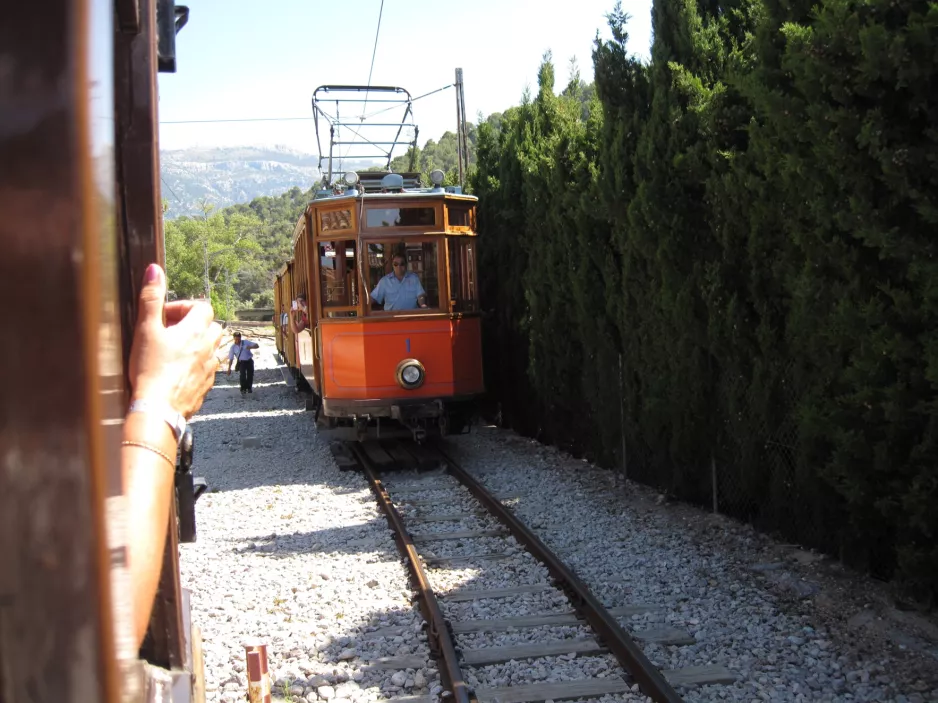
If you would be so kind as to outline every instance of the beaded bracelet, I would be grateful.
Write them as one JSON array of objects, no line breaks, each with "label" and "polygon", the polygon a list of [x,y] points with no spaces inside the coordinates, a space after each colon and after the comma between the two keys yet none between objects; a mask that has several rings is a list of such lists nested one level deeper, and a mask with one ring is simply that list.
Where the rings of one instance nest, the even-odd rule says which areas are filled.
[{"label": "beaded bracelet", "polygon": [[150,445],[144,443],[126,440],[121,442],[122,446],[134,446],[146,449],[157,454],[166,460],[175,470],[175,461],[165,453],[159,449]]}]

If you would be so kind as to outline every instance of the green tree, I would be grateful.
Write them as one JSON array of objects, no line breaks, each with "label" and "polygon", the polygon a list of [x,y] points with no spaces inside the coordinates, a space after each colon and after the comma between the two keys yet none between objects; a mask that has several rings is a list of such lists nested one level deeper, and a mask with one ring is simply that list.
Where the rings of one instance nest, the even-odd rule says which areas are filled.
[{"label": "green tree", "polygon": [[203,204],[203,215],[193,218],[184,217],[165,223],[165,241],[169,287],[177,297],[203,297],[213,302],[218,316],[233,317],[233,310],[238,299],[233,287],[238,277],[253,270],[257,264],[257,256],[262,250],[256,239],[261,223],[256,217],[235,213],[226,217],[221,213],[212,213],[212,205]]},{"label": "green tree", "polygon": [[938,386],[938,317],[934,231],[938,216],[938,136],[933,127],[938,117],[938,59],[933,50],[938,37],[938,7],[931,3],[829,0],[813,8],[808,2],[769,7],[757,46],[760,60],[744,85],[755,104],[757,119],[752,138],[761,172],[772,187],[768,213],[778,222],[790,265],[784,284],[791,303],[787,321],[787,343],[798,370],[803,396],[798,406],[804,465],[815,468],[843,499],[849,520],[839,535],[846,554],[886,577],[898,568],[904,580],[924,593],[938,594],[938,517],[931,507],[938,498],[938,428],[934,419]]},{"label": "green tree", "polygon": [[[525,92],[519,105],[477,121],[471,130],[470,187],[479,197],[479,287],[482,304],[485,377],[504,425],[606,462],[622,460],[623,430],[630,476],[709,506],[714,485],[722,511],[834,553],[883,577],[897,576],[924,599],[938,592],[938,329],[938,258],[933,233],[938,220],[938,5],[912,0],[654,0],[652,59],[645,64],[627,53],[627,16],[618,2],[608,17],[613,39],[594,43],[594,84],[587,84],[572,65],[570,81],[557,95],[549,53],[542,62],[536,96]],[[170,282],[185,295],[208,289],[220,307],[229,299],[267,301],[272,274],[289,256],[293,228],[311,194],[298,189],[205,217],[166,224]],[[246,214],[259,219],[257,265],[237,269],[214,244]],[[456,135],[448,133],[414,153],[422,173],[440,167],[453,179]],[[217,253],[206,275],[206,255]]]},{"label": "green tree", "polygon": [[241,273],[234,285],[240,302],[245,302],[265,291],[272,291],[274,278],[277,272],[292,256],[292,237],[296,224],[318,188],[318,183],[308,190],[295,187],[279,196],[263,196],[254,199],[249,203],[235,205],[224,209],[222,213],[226,218],[236,214],[257,218],[259,222],[256,239],[260,249],[256,257],[256,265]]},{"label": "green tree", "polygon": [[[492,122],[479,120],[474,190],[480,197],[480,287],[484,306],[493,312],[485,327],[486,378],[501,404],[503,419],[522,431],[608,460],[616,454],[620,401],[632,475],[702,503],[711,497],[711,465],[719,465],[717,487],[723,510],[833,551],[883,576],[898,575],[921,594],[938,594],[938,518],[930,507],[938,497],[938,371],[938,343],[933,230],[938,217],[936,46],[938,8],[909,0],[825,0],[701,2],[654,0],[652,60],[645,66],[626,53],[626,16],[618,4],[609,16],[613,40],[595,44],[595,104],[574,70],[568,87],[555,96],[551,61],[542,64],[538,93]],[[618,357],[622,359],[622,399],[615,390]]]}]

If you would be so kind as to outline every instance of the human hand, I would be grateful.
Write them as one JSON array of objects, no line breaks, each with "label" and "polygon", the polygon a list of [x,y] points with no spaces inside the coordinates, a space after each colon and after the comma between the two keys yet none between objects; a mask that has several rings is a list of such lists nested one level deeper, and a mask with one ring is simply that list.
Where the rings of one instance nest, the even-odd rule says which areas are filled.
[{"label": "human hand", "polygon": [[129,367],[132,398],[163,402],[189,419],[201,406],[205,395],[213,385],[217,361],[215,357],[222,335],[221,327],[213,321],[214,314],[210,304],[203,301],[181,301],[165,303],[166,287],[165,275],[159,265],[151,264],[146,273],[144,285],[141,291],[138,318],[134,334]]}]

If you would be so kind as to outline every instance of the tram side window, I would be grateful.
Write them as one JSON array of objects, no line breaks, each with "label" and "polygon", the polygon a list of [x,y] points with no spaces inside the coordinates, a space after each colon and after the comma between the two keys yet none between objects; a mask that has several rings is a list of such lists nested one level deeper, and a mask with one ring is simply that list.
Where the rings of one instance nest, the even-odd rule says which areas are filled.
[{"label": "tram side window", "polygon": [[472,226],[469,207],[461,206],[449,205],[447,209],[447,223],[449,227],[471,228]]},{"label": "tram side window", "polygon": [[450,237],[449,242],[450,297],[454,312],[469,312],[477,310],[476,278],[475,263],[475,242],[471,239],[464,237]]},{"label": "tram side window", "polygon": [[325,317],[356,317],[356,311],[347,309],[357,307],[358,303],[357,267],[355,254],[356,244],[354,240],[319,242],[320,272],[320,293]]},{"label": "tram side window", "polygon": [[335,230],[350,229],[352,225],[352,214],[350,209],[320,213],[320,228],[323,233]]},{"label": "tram side window", "polygon": [[[372,242],[367,245],[368,285],[372,295],[371,306],[372,311],[393,311],[418,309],[416,292],[422,287],[426,295],[426,303],[429,309],[440,308],[440,293],[437,263],[438,259],[438,241],[425,241],[420,242]],[[403,257],[406,263],[406,278],[403,272],[395,273],[392,262]],[[414,274],[419,284],[418,288],[409,274]],[[382,284],[382,279],[389,276],[388,280]]]}]

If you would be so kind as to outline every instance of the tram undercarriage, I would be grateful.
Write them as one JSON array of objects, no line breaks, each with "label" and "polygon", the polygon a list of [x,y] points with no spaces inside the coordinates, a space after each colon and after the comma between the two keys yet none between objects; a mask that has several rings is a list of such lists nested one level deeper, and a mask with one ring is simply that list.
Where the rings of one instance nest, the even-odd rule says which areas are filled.
[{"label": "tram undercarriage", "polygon": [[323,401],[315,409],[320,428],[330,439],[362,441],[368,439],[410,438],[419,443],[430,437],[468,433],[474,417],[474,404],[472,399],[456,400],[448,398],[445,402],[441,399],[410,401],[398,401],[394,403],[367,401]]}]

